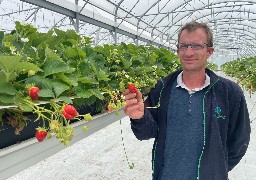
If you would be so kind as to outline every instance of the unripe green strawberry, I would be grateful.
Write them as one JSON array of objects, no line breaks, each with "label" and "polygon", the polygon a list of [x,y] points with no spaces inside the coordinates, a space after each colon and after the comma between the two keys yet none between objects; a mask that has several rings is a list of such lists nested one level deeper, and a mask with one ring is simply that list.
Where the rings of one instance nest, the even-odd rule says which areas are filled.
[{"label": "unripe green strawberry", "polygon": [[33,70],[29,70],[28,72],[28,76],[32,76],[35,75],[35,71]]},{"label": "unripe green strawberry", "polygon": [[52,136],[50,133],[47,133],[47,137],[49,140]]},{"label": "unripe green strawberry", "polygon": [[124,101],[122,101],[121,105],[123,108],[126,104],[126,102]]},{"label": "unripe green strawberry", "polygon": [[68,146],[69,142],[68,140],[64,140],[63,143],[65,146]]},{"label": "unripe green strawberry", "polygon": [[92,121],[93,119],[93,118],[90,114],[86,114],[82,117],[84,117],[84,120],[88,121]]},{"label": "unripe green strawberry", "polygon": [[83,131],[87,131],[88,129],[88,127],[87,126],[83,126],[82,130],[83,128]]},{"label": "unripe green strawberry", "polygon": [[58,120],[52,120],[49,125],[50,129],[54,131],[56,131],[59,127],[60,124],[59,124]]},{"label": "unripe green strawberry", "polygon": [[56,135],[56,139],[57,137],[59,139],[61,136],[60,132],[59,134],[58,132]]}]

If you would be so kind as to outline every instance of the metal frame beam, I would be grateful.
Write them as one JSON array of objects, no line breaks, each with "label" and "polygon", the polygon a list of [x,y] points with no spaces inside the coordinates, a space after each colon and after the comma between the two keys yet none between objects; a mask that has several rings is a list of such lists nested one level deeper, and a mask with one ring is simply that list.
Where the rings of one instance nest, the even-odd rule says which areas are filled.
[{"label": "metal frame beam", "polygon": [[77,12],[70,9],[65,8],[57,5],[45,0],[21,0],[21,1],[41,7],[64,15],[75,19],[76,17],[80,20],[109,30],[112,31],[116,31],[117,33],[125,35],[134,39],[138,38],[138,40],[144,41],[144,42],[161,47],[163,47],[170,48],[161,43],[153,42],[150,38],[150,37],[147,39],[143,37],[137,35],[123,30],[118,27],[108,24],[104,22],[99,21],[90,17],[80,14],[81,13],[76,14]]}]

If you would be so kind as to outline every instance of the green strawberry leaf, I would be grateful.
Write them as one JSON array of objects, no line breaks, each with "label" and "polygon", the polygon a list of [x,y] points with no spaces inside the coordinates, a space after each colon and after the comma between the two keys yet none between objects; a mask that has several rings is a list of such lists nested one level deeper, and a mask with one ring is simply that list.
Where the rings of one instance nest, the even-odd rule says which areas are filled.
[{"label": "green strawberry leaf", "polygon": [[90,89],[84,89],[84,90],[77,88],[76,91],[77,96],[83,98],[88,98],[94,95],[94,92]]},{"label": "green strawberry leaf", "polygon": [[10,83],[0,83],[0,93],[2,93],[10,95],[15,95],[16,93],[15,87]]},{"label": "green strawberry leaf", "polygon": [[0,100],[2,103],[9,104],[13,104],[14,102],[14,96],[6,94],[0,94]]},{"label": "green strawberry leaf", "polygon": [[53,82],[53,87],[56,97],[60,96],[61,94],[62,93],[67,90],[69,89],[69,85],[68,87],[66,84],[59,82]]},{"label": "green strawberry leaf", "polygon": [[44,73],[44,77],[48,76],[49,75],[58,73],[63,72],[70,72],[70,68],[69,67],[64,61],[56,60],[50,60],[52,61],[47,61],[45,64],[43,69],[45,74]]},{"label": "green strawberry leaf", "polygon": [[0,75],[1,79],[0,81],[3,82],[8,82],[13,79],[15,79],[18,75],[18,73],[23,71],[27,72],[30,70],[38,71],[42,71],[38,66],[32,63],[26,62],[21,62],[21,57],[13,56],[0,56],[0,69],[2,70]]},{"label": "green strawberry leaf", "polygon": [[129,69],[132,64],[131,62],[126,60],[126,59],[121,56],[121,58],[120,59],[124,66],[124,69]]},{"label": "green strawberry leaf", "polygon": [[86,57],[86,53],[79,47],[75,48],[77,49],[77,52],[79,56]]},{"label": "green strawberry leaf", "polygon": [[52,89],[52,83],[50,79],[46,78],[44,78],[40,76],[35,75],[35,76],[30,77],[26,79],[25,83],[28,84],[36,84],[34,85],[38,86],[43,89]]},{"label": "green strawberry leaf", "polygon": [[93,89],[92,91],[93,91],[95,96],[101,100],[105,99],[104,98],[103,94],[102,93],[102,92],[97,89]]},{"label": "green strawberry leaf", "polygon": [[77,78],[72,75],[67,76],[63,73],[59,73],[57,74],[56,75],[56,79],[59,79],[64,82],[71,86],[77,86],[78,84],[76,79]]},{"label": "green strawberry leaf", "polygon": [[46,47],[45,51],[45,55],[47,60],[61,60],[61,57],[52,50],[50,48]]},{"label": "green strawberry leaf", "polygon": [[101,80],[104,81],[109,81],[110,79],[109,80],[108,76],[104,71],[100,70],[98,73],[98,80],[101,81]]},{"label": "green strawberry leaf", "polygon": [[83,78],[79,78],[79,82],[83,83],[83,85],[87,85],[91,86],[98,85],[98,83],[95,79],[88,77],[81,77]]},{"label": "green strawberry leaf", "polygon": [[43,97],[52,98],[50,97],[54,98],[55,96],[53,92],[54,91],[52,91],[48,89],[41,89],[38,94],[40,98],[41,97]]},{"label": "green strawberry leaf", "polygon": [[66,58],[72,58],[77,56],[78,54],[78,53],[75,49],[71,47],[67,47],[65,51],[66,54]]},{"label": "green strawberry leaf", "polygon": [[65,96],[61,96],[57,99],[59,99],[63,101],[68,104],[73,104],[73,102],[69,97]]},{"label": "green strawberry leaf", "polygon": [[19,107],[22,111],[27,112],[32,112],[33,110],[29,105],[25,104],[21,104],[23,103],[19,104]]}]

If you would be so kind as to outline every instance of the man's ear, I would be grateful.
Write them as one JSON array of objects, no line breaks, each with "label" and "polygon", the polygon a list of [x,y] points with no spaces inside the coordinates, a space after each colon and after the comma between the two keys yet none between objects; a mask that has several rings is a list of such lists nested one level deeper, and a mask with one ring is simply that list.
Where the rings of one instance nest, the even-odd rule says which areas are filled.
[{"label": "man's ear", "polygon": [[208,53],[208,58],[213,54],[214,50],[214,48],[212,47],[210,47],[207,49]]}]

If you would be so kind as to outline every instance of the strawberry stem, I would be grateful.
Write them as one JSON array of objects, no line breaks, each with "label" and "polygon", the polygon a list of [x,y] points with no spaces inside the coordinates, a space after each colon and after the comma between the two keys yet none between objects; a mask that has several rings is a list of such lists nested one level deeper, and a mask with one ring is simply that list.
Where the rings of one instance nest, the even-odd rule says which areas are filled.
[{"label": "strawberry stem", "polygon": [[[134,163],[130,163],[128,158],[127,151],[125,147],[123,133],[122,127],[121,128],[121,134],[122,144],[124,151],[126,159],[127,162],[130,169],[133,169],[134,167]],[[122,126],[121,120],[120,118],[120,126]]]}]

